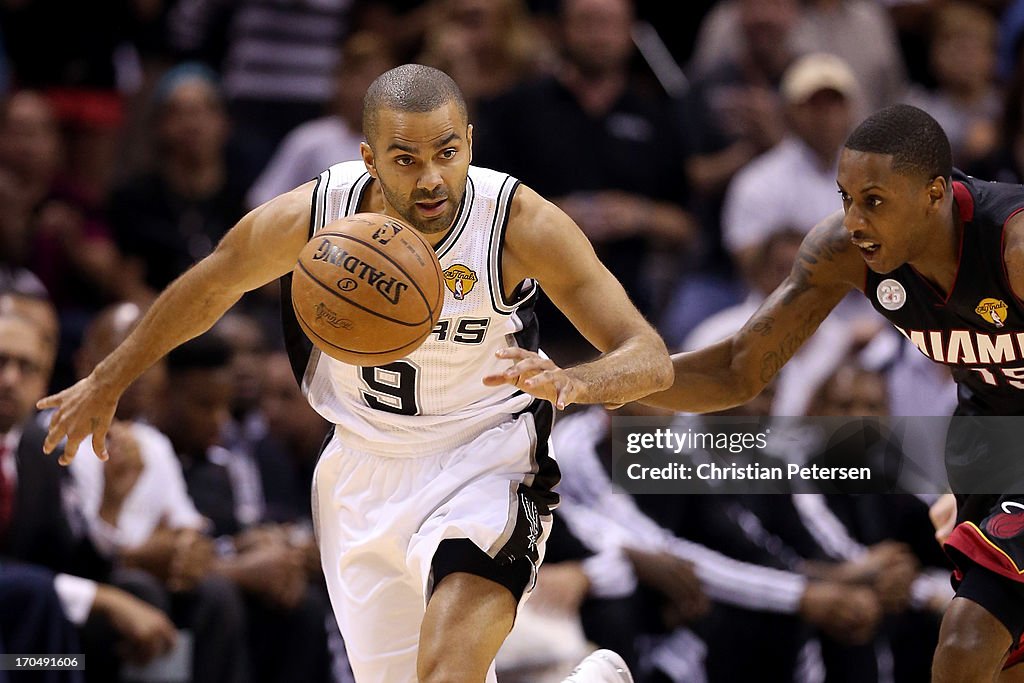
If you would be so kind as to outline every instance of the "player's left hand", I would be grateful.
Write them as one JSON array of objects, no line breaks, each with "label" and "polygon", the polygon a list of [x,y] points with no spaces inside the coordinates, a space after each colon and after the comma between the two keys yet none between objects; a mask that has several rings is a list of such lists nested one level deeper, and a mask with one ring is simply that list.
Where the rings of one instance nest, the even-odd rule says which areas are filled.
[{"label": "player's left hand", "polygon": [[541,357],[537,353],[514,347],[509,347],[496,352],[496,357],[513,361],[512,365],[503,373],[488,375],[483,378],[483,383],[488,386],[512,385],[534,396],[551,401],[560,410],[575,402],[580,396],[580,385],[567,372],[549,359]]},{"label": "player's left hand", "polygon": [[940,545],[944,544],[952,532],[956,524],[957,514],[957,502],[953,493],[945,493],[930,506],[929,517],[935,529],[935,537]]}]

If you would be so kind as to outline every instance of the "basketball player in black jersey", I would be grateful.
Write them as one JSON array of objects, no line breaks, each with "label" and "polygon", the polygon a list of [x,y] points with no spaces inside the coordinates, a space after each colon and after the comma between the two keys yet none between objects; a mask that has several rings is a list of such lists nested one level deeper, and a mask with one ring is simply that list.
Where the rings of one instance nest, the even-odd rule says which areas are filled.
[{"label": "basketball player in black jersey", "polygon": [[[735,335],[701,350],[673,355],[675,378],[672,388],[644,399],[644,403],[681,411],[705,413],[740,405],[757,396],[839,302],[854,288],[863,291],[877,310],[932,359],[949,365],[958,384],[959,416],[1024,415],[1024,334],[1024,260],[1024,186],[977,181],[954,170],[948,138],[937,122],[919,108],[897,104],[871,115],[850,135],[841,154],[837,178],[843,209],[820,223],[806,236],[790,275]],[[1014,446],[1024,440],[1012,433],[991,433],[972,427],[970,416],[954,420],[947,442],[947,470],[957,503],[957,523],[944,545],[956,568],[953,579],[957,592],[944,617],[933,665],[933,682],[1024,680],[1024,649],[1020,645],[1024,624],[1024,480],[1005,471],[985,472],[985,454],[1004,452],[1001,465],[1013,462]],[[520,351],[516,370],[526,375],[551,371],[551,362]]]}]

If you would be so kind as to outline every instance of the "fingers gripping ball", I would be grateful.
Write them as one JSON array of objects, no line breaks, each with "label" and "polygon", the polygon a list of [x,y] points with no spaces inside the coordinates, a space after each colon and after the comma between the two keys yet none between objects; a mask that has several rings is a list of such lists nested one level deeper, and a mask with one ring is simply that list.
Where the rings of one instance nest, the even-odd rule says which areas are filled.
[{"label": "fingers gripping ball", "polygon": [[342,362],[362,366],[382,365],[406,356],[418,348],[428,336],[439,318],[445,289],[442,270],[432,248],[415,229],[401,221],[381,214],[363,213],[343,218],[327,225],[311,239],[303,249],[294,269],[291,292],[293,308],[302,330],[321,351]]}]

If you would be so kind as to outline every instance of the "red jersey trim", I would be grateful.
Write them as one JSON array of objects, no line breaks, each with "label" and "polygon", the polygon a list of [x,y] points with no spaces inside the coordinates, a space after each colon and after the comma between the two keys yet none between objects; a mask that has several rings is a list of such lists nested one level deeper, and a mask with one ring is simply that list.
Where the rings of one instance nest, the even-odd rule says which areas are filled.
[{"label": "red jersey trim", "polygon": [[957,526],[944,544],[950,546],[980,566],[1012,580],[1024,583],[1024,570],[1020,569],[1009,555],[989,540],[977,525],[972,522],[963,522]]},{"label": "red jersey trim", "polygon": [[973,221],[974,209],[974,199],[970,192],[962,182],[954,181],[952,186],[954,197],[957,203],[961,220],[968,222]]}]

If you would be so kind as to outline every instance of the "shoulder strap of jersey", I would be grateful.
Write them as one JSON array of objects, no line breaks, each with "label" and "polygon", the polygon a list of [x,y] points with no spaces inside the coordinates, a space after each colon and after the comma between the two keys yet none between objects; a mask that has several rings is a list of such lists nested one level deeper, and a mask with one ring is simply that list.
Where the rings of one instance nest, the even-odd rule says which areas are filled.
[{"label": "shoulder strap of jersey", "polygon": [[496,197],[489,250],[489,278],[491,299],[494,310],[501,314],[508,314],[514,311],[518,305],[532,293],[532,282],[521,292],[516,292],[514,299],[510,301],[505,295],[502,267],[502,257],[513,197],[520,182],[511,176],[505,176]]},{"label": "shoulder strap of jersey", "polygon": [[331,176],[331,167],[321,173],[318,178],[311,197],[311,205],[309,231],[308,237],[311,239],[326,223],[327,207],[327,193]]}]

